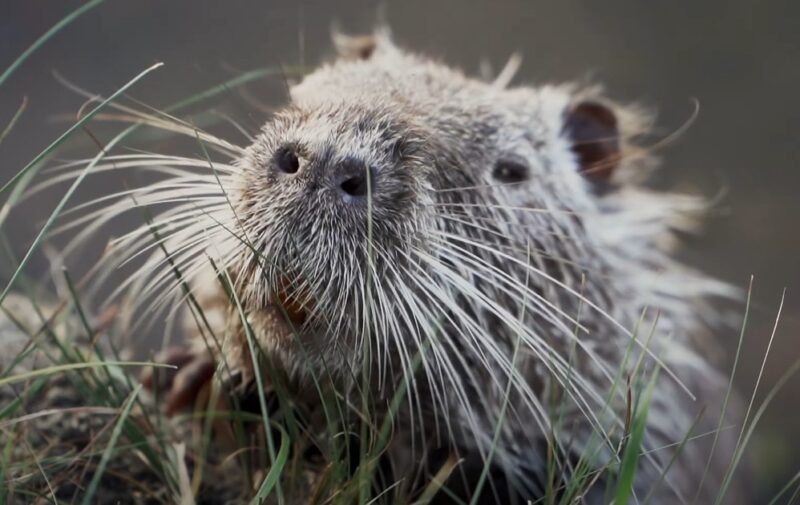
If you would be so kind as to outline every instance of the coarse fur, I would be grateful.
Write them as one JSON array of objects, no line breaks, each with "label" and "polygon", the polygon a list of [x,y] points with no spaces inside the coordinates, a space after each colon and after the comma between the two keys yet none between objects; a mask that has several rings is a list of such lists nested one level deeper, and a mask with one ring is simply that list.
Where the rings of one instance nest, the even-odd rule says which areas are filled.
[{"label": "coarse fur", "polygon": [[[690,503],[703,476],[726,382],[700,353],[710,329],[720,324],[707,300],[733,294],[731,289],[672,260],[676,232],[691,230],[705,204],[695,197],[651,191],[641,184],[656,163],[650,151],[635,144],[651,123],[645,111],[609,101],[598,89],[567,85],[510,88],[473,79],[438,62],[402,51],[381,32],[356,44],[340,43],[341,57],[307,75],[290,89],[291,102],[264,125],[250,146],[242,149],[172,118],[127,110],[141,121],[198,138],[205,154],[198,159],[144,154],[113,155],[94,170],[150,169],[165,176],[161,181],[100,200],[101,208],[66,226],[95,222],[78,234],[77,244],[111,218],[138,206],[149,209],[148,223],[115,241],[109,266],[153,254],[117,291],[131,293],[130,315],[187,300],[186,285],[212,321],[200,327],[226,337],[217,353],[247,384],[256,372],[248,343],[248,327],[264,352],[300,391],[308,391],[315,377],[329,374],[355,404],[365,369],[369,404],[383,406],[404,386],[409,394],[394,419],[394,438],[386,453],[394,479],[410,480],[433,465],[437,449],[489,461],[519,500],[536,500],[545,493],[550,449],[563,484],[589,451],[597,471],[613,467],[624,441],[627,413],[643,397],[646,381],[655,380],[634,494],[641,500],[655,487],[654,503]],[[612,111],[618,126],[619,155],[609,179],[599,182],[582,168],[565,122],[575,105],[595,102]],[[709,501],[730,458],[732,443],[723,431],[699,500]],[[603,473],[582,498],[588,503],[603,503],[607,474]],[[702,410],[703,416],[682,452],[660,484],[675,449]],[[513,182],[498,180],[496,168],[508,163],[524,175]]]}]

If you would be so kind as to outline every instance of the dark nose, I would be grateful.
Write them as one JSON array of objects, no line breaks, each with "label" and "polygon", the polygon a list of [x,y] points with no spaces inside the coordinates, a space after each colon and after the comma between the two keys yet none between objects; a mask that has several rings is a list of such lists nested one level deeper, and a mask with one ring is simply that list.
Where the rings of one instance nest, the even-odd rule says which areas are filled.
[{"label": "dark nose", "polygon": [[345,201],[357,201],[366,199],[369,193],[374,193],[374,179],[372,171],[368,165],[360,160],[352,158],[348,158],[335,164],[332,171],[333,181],[335,188]]},{"label": "dark nose", "polygon": [[291,176],[297,175],[310,169],[308,182],[316,187],[320,184],[333,188],[344,200],[353,202],[366,199],[370,192],[374,192],[374,177],[373,170],[362,160],[352,157],[338,160],[334,160],[331,153],[325,153],[307,164],[301,161],[296,151],[292,147],[284,146],[274,153],[273,168],[281,173]]}]

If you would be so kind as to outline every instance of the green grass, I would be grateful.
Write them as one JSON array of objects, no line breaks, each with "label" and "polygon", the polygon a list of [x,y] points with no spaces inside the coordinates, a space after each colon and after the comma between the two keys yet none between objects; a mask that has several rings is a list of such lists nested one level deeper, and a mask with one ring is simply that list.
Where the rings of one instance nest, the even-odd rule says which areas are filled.
[{"label": "green grass", "polygon": [[[177,420],[168,420],[149,400],[141,402],[139,381],[125,370],[148,363],[109,359],[91,344],[91,331],[87,334],[77,299],[70,300],[62,314],[46,318],[41,328],[20,327],[20,331],[29,332],[32,345],[25,350],[28,357],[41,353],[53,364],[29,371],[6,370],[0,378],[0,386],[23,385],[18,400],[0,408],[0,477],[0,503],[39,496],[52,501],[63,471],[78,467],[85,472],[87,487],[77,498],[87,504],[103,491],[103,476],[121,469],[111,463],[118,459],[141,453],[148,476],[168,492],[165,503],[186,499],[187,491],[194,495],[207,489],[205,482],[211,475],[201,475],[197,487],[180,483],[191,473],[177,455],[175,443],[186,443],[187,462],[197,455],[209,456],[208,466],[218,465],[218,454],[205,437],[178,438],[170,428]],[[568,482],[557,482],[538,503],[572,503],[598,482],[598,468],[603,469],[610,503],[632,503],[633,483],[642,461],[649,403],[659,371],[633,367],[637,374],[619,382],[620,392],[609,392],[609,410],[615,403],[610,399],[626,396],[628,404],[625,428],[614,437],[613,430],[590,443]],[[262,382],[257,389],[261,412],[252,414],[233,410],[216,410],[210,406],[178,421],[188,423],[226,420],[251,427],[261,425],[259,438],[269,459],[239,458],[234,466],[240,472],[261,476],[250,486],[253,503],[288,503],[295,490],[291,473],[303,468],[297,460],[297,447],[309,447],[301,428],[287,429],[286,418],[273,419],[266,406],[267,388]],[[35,399],[55,380],[66,380],[85,397],[86,413],[110,413],[108,429],[98,431],[97,440],[78,453],[38,453],[26,425],[35,425],[35,420],[59,414],[59,410],[26,413],[26,406],[43,406]],[[380,426],[359,408],[355,412],[367,427],[360,436],[376,441],[360,451],[348,454],[340,448],[324,456],[330,465],[320,483],[316,503],[328,503],[332,496],[335,503],[369,503],[381,492],[363,484],[365,474],[371,484],[377,460],[391,438],[391,424],[386,417]],[[790,368],[756,408],[741,432],[740,441],[725,481],[719,491],[717,502],[723,504],[729,480],[740,463],[756,427],[779,388],[800,369],[800,363]],[[426,503],[440,493],[446,493],[445,478],[457,471],[459,462],[451,458],[440,469],[413,503]],[[328,424],[335,433],[354,419],[329,402],[326,414],[335,417]],[[772,503],[791,503],[795,498],[799,473],[776,495]],[[598,460],[607,438],[618,440],[619,460]],[[257,370],[266,366],[253,335],[248,335]],[[331,398],[331,383],[318,376],[321,399]],[[32,449],[21,461],[12,447],[31,437],[25,444]],[[391,405],[396,414],[406,392],[401,389]],[[476,487],[487,485],[488,468],[482,473]],[[679,444],[679,451],[692,435],[691,430]],[[636,502],[650,503],[650,493]],[[246,315],[239,307],[239,316],[246,325]],[[353,457],[357,459],[355,472],[350,471]],[[43,333],[51,334],[47,339],[36,338]],[[414,366],[419,366],[422,357],[417,356]],[[70,409],[64,409],[64,416],[71,416]],[[263,369],[264,378],[272,376]]]},{"label": "green grass", "polygon": [[0,75],[0,87],[2,87],[11,75],[37,50],[71,23],[85,13],[103,2],[105,0],[91,0],[63,18],[40,37],[6,68]]}]

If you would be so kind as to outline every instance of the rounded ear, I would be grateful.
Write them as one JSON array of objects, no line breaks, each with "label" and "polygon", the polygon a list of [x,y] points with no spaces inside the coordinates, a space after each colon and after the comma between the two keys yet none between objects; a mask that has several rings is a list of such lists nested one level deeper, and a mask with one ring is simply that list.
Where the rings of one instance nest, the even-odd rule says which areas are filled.
[{"label": "rounded ear", "polygon": [[332,41],[340,58],[351,60],[368,60],[377,52],[382,48],[389,46],[391,42],[388,28],[378,28],[372,34],[364,35],[349,35],[340,31],[338,27],[334,25],[331,31]]},{"label": "rounded ear", "polygon": [[563,133],[571,142],[572,151],[576,154],[579,165],[579,171],[589,179],[601,183],[609,182],[620,161],[621,155],[620,137],[617,117],[610,107],[595,101],[585,101],[576,104],[566,111],[564,120]]}]

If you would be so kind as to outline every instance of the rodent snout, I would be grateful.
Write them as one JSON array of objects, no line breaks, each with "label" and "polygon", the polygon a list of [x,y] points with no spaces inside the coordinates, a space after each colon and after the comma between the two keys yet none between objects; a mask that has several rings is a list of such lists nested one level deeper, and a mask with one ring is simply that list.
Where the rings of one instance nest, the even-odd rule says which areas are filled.
[{"label": "rodent snout", "polygon": [[368,164],[358,158],[350,157],[335,161],[330,160],[331,157],[321,157],[312,161],[307,160],[299,155],[292,147],[283,146],[275,153],[273,165],[274,170],[285,176],[305,176],[304,179],[315,184],[329,187],[335,190],[345,202],[354,202],[365,201],[369,194],[374,192],[374,171]]}]

